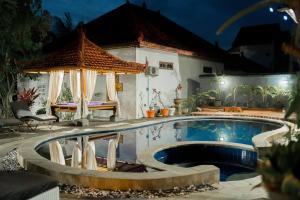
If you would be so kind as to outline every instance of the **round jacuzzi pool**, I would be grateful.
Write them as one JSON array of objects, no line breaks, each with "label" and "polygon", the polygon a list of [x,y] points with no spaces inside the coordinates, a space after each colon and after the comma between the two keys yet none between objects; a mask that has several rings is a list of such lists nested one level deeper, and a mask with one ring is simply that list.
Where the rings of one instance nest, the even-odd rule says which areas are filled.
[{"label": "round jacuzzi pool", "polygon": [[154,158],[159,161],[165,164],[178,166],[187,168],[196,166],[201,165],[214,165],[220,169],[220,180],[223,181],[234,180],[238,180],[253,177],[257,175],[255,171],[257,160],[257,155],[254,150],[246,149],[232,145],[196,144],[191,144],[187,145],[181,145],[174,147],[165,149],[158,152],[154,154]]}]

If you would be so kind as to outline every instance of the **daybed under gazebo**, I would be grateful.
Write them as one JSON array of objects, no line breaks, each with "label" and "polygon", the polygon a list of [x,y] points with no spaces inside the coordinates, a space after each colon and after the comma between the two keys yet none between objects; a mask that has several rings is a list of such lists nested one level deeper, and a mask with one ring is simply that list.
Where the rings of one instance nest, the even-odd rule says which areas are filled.
[{"label": "daybed under gazebo", "polygon": [[[112,55],[86,38],[81,27],[78,32],[79,36],[76,40],[48,55],[42,59],[32,63],[25,67],[25,73],[50,73],[48,96],[46,108],[46,113],[56,115],[56,112],[75,112],[75,119],[85,118],[89,115],[89,110],[112,110],[115,117],[120,111],[120,107],[115,84],[115,74],[137,74],[145,71],[147,65],[137,63],[124,61],[117,57]],[[92,96],[93,96],[96,84],[97,74],[102,74],[106,75],[106,80],[107,96],[108,102],[91,102]],[[63,79],[65,73],[69,73],[70,77],[70,88],[74,103],[57,104],[57,100],[62,87]]]}]

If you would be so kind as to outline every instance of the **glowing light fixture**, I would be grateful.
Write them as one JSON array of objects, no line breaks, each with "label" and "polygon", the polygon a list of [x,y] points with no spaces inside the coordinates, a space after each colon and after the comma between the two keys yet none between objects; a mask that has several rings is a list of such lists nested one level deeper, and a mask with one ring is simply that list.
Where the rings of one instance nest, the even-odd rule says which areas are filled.
[{"label": "glowing light fixture", "polygon": [[[297,25],[298,23],[298,21],[295,13],[294,10],[287,7],[282,8],[278,9],[279,12],[284,12],[288,14],[293,20]],[[288,16],[286,14],[285,16],[284,14],[283,18],[286,22],[288,20]]]},{"label": "glowing light fixture", "polygon": [[269,7],[269,10],[272,14],[274,11],[275,10],[271,7]]},{"label": "glowing light fixture", "polygon": [[225,85],[225,81],[221,81],[220,83],[221,85]]},{"label": "glowing light fixture", "polygon": [[280,85],[283,87],[287,87],[289,82],[287,78],[283,78],[280,82]]}]

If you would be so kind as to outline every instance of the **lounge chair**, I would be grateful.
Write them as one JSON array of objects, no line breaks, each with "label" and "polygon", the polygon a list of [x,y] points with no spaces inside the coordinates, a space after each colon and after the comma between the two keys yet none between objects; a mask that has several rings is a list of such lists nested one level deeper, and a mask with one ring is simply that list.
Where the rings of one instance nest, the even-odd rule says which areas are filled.
[{"label": "lounge chair", "polygon": [[47,176],[33,173],[25,172],[20,172],[16,171],[8,172],[0,171],[0,199],[11,200],[23,199],[36,200],[59,200],[59,193],[58,182],[52,178]]},{"label": "lounge chair", "polygon": [[8,118],[4,119],[0,119],[0,128],[3,129],[7,129],[13,132],[15,132],[15,128],[17,127],[19,128],[23,123],[23,122],[17,119],[13,118]]},{"label": "lounge chair", "polygon": [[36,129],[39,124],[34,124],[32,123],[36,121],[39,122],[47,122],[52,123],[58,119],[54,116],[45,114],[38,115],[34,115],[30,110],[28,106],[22,102],[18,101],[14,101],[16,102],[11,102],[11,107],[14,115],[16,119],[18,119],[26,124],[31,130]]}]

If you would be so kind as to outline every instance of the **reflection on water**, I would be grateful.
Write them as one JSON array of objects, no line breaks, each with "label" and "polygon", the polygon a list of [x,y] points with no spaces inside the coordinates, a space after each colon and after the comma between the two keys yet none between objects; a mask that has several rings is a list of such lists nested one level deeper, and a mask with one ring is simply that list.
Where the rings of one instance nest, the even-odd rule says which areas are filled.
[{"label": "reflection on water", "polygon": [[[76,167],[86,167],[88,156],[95,155],[98,169],[99,170],[138,171],[146,171],[146,169],[137,164],[136,160],[139,153],[158,145],[171,144],[182,141],[222,141],[239,143],[251,145],[253,136],[259,133],[279,128],[280,126],[276,124],[253,121],[211,119],[207,120],[173,122],[165,123],[137,129],[124,131],[117,133],[113,133],[107,136],[104,136],[100,134],[73,138],[67,138],[58,140],[61,146],[66,165],[70,165],[77,162]],[[49,143],[39,146],[38,152],[43,156],[50,159]],[[90,141],[93,143],[89,150],[89,154],[85,151]]]}]

